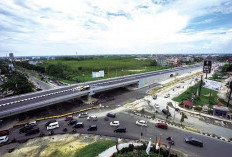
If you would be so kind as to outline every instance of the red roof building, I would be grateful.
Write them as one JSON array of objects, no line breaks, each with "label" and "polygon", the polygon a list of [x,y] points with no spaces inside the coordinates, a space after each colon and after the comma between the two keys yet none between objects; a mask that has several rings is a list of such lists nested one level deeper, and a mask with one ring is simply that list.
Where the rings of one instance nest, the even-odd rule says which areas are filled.
[{"label": "red roof building", "polygon": [[184,107],[191,108],[193,107],[193,102],[189,101],[183,101],[183,103]]}]

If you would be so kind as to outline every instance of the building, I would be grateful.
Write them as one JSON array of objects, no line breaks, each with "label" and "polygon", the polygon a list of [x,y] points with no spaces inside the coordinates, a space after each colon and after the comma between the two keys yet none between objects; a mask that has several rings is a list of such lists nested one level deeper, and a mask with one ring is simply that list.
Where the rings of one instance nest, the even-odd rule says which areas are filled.
[{"label": "building", "polygon": [[164,66],[168,65],[167,58],[163,56],[156,56],[155,59],[157,63],[157,65]]},{"label": "building", "polygon": [[13,53],[9,53],[9,59],[10,61],[14,61],[14,57]]},{"label": "building", "polygon": [[218,116],[224,118],[228,118],[229,110],[227,107],[221,106],[219,103],[218,105],[214,105],[213,108],[213,114],[214,116]]},{"label": "building", "polygon": [[42,64],[42,61],[32,60],[27,62],[32,65]]},{"label": "building", "polygon": [[193,102],[189,101],[185,100],[187,101],[183,101],[182,104],[185,108],[192,109],[193,105]]}]

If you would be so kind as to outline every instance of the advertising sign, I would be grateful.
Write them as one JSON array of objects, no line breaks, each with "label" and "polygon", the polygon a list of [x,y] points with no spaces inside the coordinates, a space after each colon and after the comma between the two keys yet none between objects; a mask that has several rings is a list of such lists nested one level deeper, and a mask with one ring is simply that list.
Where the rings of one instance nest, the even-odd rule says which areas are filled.
[{"label": "advertising sign", "polygon": [[203,82],[203,87],[216,91],[220,91],[221,87],[221,82],[214,81],[210,80],[206,80],[206,78]]},{"label": "advertising sign", "polygon": [[92,78],[104,77],[104,70],[97,72],[92,72]]},{"label": "advertising sign", "polygon": [[213,62],[209,60],[206,60],[205,62],[204,60],[203,73],[211,73],[212,63]]}]

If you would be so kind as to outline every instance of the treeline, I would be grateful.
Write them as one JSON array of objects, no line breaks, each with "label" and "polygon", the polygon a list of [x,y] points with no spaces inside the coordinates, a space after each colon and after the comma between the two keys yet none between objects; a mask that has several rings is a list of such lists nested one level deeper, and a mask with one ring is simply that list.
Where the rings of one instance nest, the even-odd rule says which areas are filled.
[{"label": "treeline", "polygon": [[22,62],[17,62],[15,63],[16,65],[24,68],[29,70],[33,70],[41,73],[45,73],[45,67],[44,67],[41,65],[33,65],[28,63],[28,61],[24,61]]},{"label": "treeline", "polygon": [[232,72],[232,64],[225,64],[222,68],[222,72]]},{"label": "treeline", "polygon": [[8,64],[10,64],[8,62],[4,60],[0,60],[0,63],[1,75],[4,74],[4,75],[9,74]]}]

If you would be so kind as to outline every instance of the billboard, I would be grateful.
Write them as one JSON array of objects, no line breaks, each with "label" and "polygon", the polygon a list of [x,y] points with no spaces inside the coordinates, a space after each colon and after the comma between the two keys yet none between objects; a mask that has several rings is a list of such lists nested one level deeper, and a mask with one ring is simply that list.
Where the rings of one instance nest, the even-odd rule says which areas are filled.
[{"label": "billboard", "polygon": [[210,80],[206,80],[206,78],[203,82],[203,87],[216,91],[220,91],[221,87],[221,82],[214,81]]},{"label": "billboard", "polygon": [[212,63],[213,62],[209,60],[205,60],[204,62],[203,69],[203,73],[211,73]]},{"label": "billboard", "polygon": [[92,78],[104,77],[104,70],[97,72],[92,72]]}]

